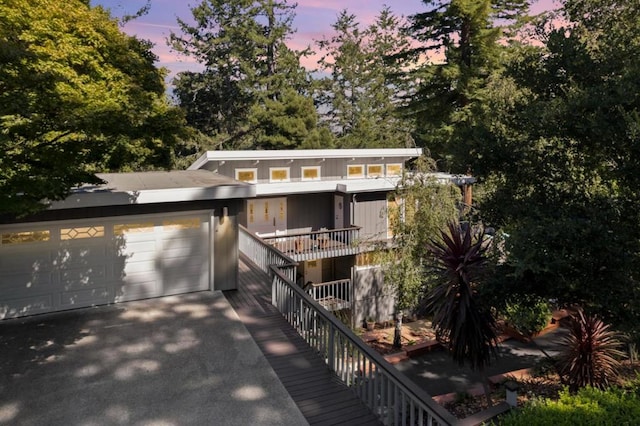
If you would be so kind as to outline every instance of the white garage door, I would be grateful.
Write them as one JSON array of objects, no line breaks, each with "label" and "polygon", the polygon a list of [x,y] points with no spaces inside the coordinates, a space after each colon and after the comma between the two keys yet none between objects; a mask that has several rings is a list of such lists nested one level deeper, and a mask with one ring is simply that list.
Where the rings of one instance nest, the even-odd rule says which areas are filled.
[{"label": "white garage door", "polygon": [[0,319],[34,314],[208,289],[210,280],[209,214],[190,214],[186,215],[152,215],[14,225],[0,225]]}]

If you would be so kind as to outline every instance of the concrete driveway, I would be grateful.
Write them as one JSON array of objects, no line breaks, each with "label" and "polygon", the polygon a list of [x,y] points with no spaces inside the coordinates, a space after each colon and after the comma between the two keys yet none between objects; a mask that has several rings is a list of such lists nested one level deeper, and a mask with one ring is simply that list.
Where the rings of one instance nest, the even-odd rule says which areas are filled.
[{"label": "concrete driveway", "polygon": [[221,293],[202,292],[191,294],[66,312],[0,322],[0,424],[43,425],[302,425],[307,423],[235,313]]}]

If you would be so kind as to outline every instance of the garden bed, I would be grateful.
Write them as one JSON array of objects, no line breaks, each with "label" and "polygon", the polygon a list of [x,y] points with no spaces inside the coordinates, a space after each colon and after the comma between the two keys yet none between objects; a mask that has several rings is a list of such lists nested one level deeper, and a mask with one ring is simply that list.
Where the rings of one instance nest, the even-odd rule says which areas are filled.
[{"label": "garden bed", "polygon": [[[556,373],[548,372],[542,374],[525,377],[521,377],[517,380],[519,388],[517,392],[518,394],[518,407],[522,406],[534,398],[557,400],[563,387]],[[459,419],[465,418],[484,410],[488,408],[484,394],[479,394],[473,395],[466,393],[457,393],[449,400],[440,402],[447,410]],[[623,386],[630,381],[636,379],[640,373],[640,362],[631,363],[625,362],[621,370],[619,380],[614,384],[618,386]],[[503,383],[499,383],[493,387],[492,396],[493,403],[497,404],[505,401],[506,397]],[[505,380],[509,377],[507,374]]]}]

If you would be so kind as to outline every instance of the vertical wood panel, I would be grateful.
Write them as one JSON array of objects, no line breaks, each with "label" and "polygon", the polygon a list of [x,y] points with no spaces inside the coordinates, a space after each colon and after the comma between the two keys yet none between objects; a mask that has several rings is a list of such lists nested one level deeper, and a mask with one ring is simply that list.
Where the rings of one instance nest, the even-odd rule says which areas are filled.
[{"label": "vertical wood panel", "polygon": [[291,231],[296,230],[306,231],[313,230],[318,230],[324,227],[329,229],[333,228],[332,216],[333,208],[333,194],[329,193],[324,193],[320,194],[290,195],[287,198],[287,229]]},{"label": "vertical wood panel", "polygon": [[371,238],[382,239],[386,238],[387,228],[387,210],[386,193],[373,193],[369,194],[357,194],[356,201],[354,208],[354,225],[361,227],[360,234],[360,239],[367,239]]}]

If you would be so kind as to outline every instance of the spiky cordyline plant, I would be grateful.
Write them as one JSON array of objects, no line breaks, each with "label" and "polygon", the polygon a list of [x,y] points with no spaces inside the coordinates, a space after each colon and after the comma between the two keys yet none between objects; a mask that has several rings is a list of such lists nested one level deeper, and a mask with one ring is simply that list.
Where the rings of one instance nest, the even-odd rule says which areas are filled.
[{"label": "spiky cordyline plant", "polygon": [[618,333],[610,329],[610,327],[597,317],[585,315],[580,308],[571,318],[568,335],[563,338],[563,345],[564,349],[560,356],[559,363],[559,370],[570,391],[574,392],[582,387],[589,386],[603,388],[609,385],[609,381],[617,376],[620,365],[619,359],[625,354],[619,349],[622,344]]},{"label": "spiky cordyline plant", "polygon": [[[433,313],[433,326],[437,334],[444,337],[448,349],[454,361],[461,365],[468,363],[470,367],[483,373],[493,357],[497,357],[495,348],[497,344],[494,318],[488,308],[482,305],[478,292],[478,285],[486,262],[485,249],[481,238],[473,239],[470,227],[463,231],[457,223],[449,222],[447,226],[448,232],[441,231],[441,241],[432,241],[428,247],[436,262],[436,267],[443,280],[427,294],[426,309]],[[485,382],[485,391],[489,404],[491,404],[487,385]]]}]

